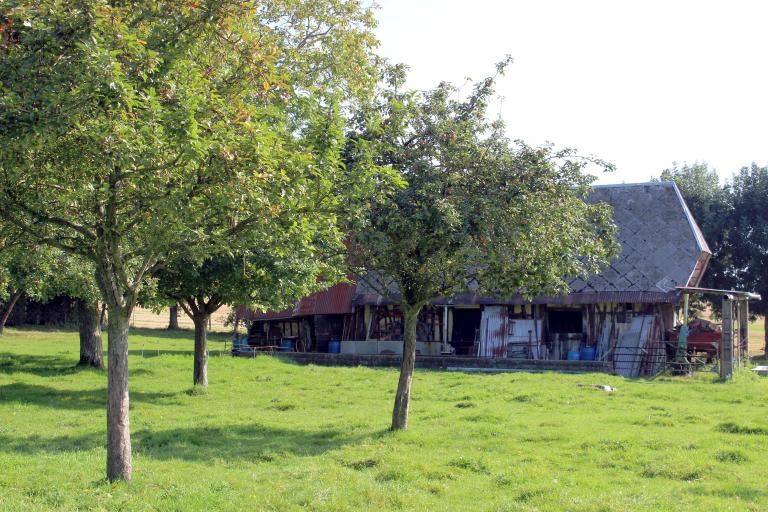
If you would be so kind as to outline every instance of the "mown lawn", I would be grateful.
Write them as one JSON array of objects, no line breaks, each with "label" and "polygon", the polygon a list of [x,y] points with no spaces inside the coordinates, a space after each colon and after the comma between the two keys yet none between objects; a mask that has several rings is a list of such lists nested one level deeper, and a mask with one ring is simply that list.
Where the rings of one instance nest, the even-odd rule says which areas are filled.
[{"label": "mown lawn", "polygon": [[[415,379],[411,429],[398,434],[387,431],[397,372],[387,369],[301,367],[264,356],[255,359],[211,358],[209,394],[189,395],[192,363],[190,333],[133,332],[131,370],[134,479],[129,485],[105,483],[105,373],[74,369],[78,347],[74,332],[39,332],[8,329],[0,341],[0,510],[465,510],[582,510],[586,511],[687,510],[768,510],[768,478],[763,461],[768,440],[768,381],[743,372],[731,383],[718,383],[710,373],[690,379],[625,380],[615,376],[507,373],[487,375],[418,371]],[[614,394],[578,385],[600,383],[618,387]]]}]

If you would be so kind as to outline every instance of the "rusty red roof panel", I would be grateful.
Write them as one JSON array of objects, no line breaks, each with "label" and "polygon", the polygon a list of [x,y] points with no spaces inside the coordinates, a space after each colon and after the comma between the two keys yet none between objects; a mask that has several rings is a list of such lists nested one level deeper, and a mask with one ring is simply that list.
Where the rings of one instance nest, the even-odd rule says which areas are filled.
[{"label": "rusty red roof panel", "polygon": [[289,308],[279,311],[270,311],[264,312],[251,310],[243,306],[236,307],[236,313],[239,318],[253,321],[260,320],[283,319],[297,317],[319,315],[344,314],[351,313],[353,308],[352,301],[356,288],[354,284],[340,283],[327,289],[302,298],[293,308]]},{"label": "rusty red roof panel", "polygon": [[325,290],[316,293],[302,299],[299,303],[295,316],[323,315],[330,314],[346,314],[352,312],[352,301],[356,288],[356,284],[343,283],[339,283]]}]

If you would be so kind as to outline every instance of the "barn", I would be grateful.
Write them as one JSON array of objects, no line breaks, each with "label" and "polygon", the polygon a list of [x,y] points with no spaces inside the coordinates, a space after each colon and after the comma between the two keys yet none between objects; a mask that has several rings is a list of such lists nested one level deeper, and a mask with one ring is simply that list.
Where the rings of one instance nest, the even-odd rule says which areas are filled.
[{"label": "barn", "polygon": [[[665,345],[667,334],[676,324],[676,310],[682,299],[681,287],[697,287],[712,255],[676,184],[669,182],[596,186],[589,197],[590,201],[607,203],[613,207],[622,252],[600,273],[586,278],[574,278],[569,281],[570,294],[526,300],[519,296],[503,298],[468,294],[437,300],[422,311],[417,332],[417,352],[422,355],[449,355],[472,357],[553,360],[596,360],[609,362],[616,373],[628,375],[651,373],[666,360]],[[297,339],[296,346],[309,351],[328,351],[329,341],[340,341],[330,347],[346,354],[396,355],[402,352],[402,316],[395,305],[385,299],[360,280],[356,285],[342,284],[301,300],[291,311],[259,313],[243,311],[243,316],[251,321],[251,342],[275,344],[279,338]]]}]

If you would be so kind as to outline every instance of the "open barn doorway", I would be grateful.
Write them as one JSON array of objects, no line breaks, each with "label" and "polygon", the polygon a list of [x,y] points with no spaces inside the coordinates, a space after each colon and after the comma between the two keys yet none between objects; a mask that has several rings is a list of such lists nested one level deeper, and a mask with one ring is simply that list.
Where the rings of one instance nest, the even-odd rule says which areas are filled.
[{"label": "open barn doorway", "polygon": [[548,318],[548,325],[550,352],[552,359],[566,359],[568,352],[579,351],[583,340],[583,313],[581,309],[549,309],[547,314]]},{"label": "open barn doorway", "polygon": [[476,344],[479,339],[479,332],[481,320],[481,308],[454,308],[452,312],[453,316],[453,324],[451,345],[454,347],[456,355],[476,355]]}]

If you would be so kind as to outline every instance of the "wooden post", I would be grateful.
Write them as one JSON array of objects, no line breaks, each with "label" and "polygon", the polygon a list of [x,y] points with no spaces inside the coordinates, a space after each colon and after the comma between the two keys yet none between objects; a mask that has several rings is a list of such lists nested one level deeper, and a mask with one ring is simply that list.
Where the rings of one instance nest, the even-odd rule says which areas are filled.
[{"label": "wooden post", "polygon": [[749,360],[749,313],[748,300],[745,299],[740,300],[738,305],[739,327],[739,345],[743,355],[742,358],[745,364],[748,364]]},{"label": "wooden post", "polygon": [[732,378],[733,370],[733,309],[732,305],[733,301],[731,296],[725,295],[722,301],[722,332],[720,356],[720,378],[724,380]]},{"label": "wooden post", "polygon": [[687,362],[687,340],[689,332],[688,324],[689,318],[689,294],[684,292],[683,299],[683,320],[678,335],[678,339],[676,355],[676,359],[678,363],[682,363]]},{"label": "wooden post", "polygon": [[448,341],[448,305],[444,305],[443,309],[442,332],[442,338],[441,336],[442,345],[441,352],[449,352]]}]

